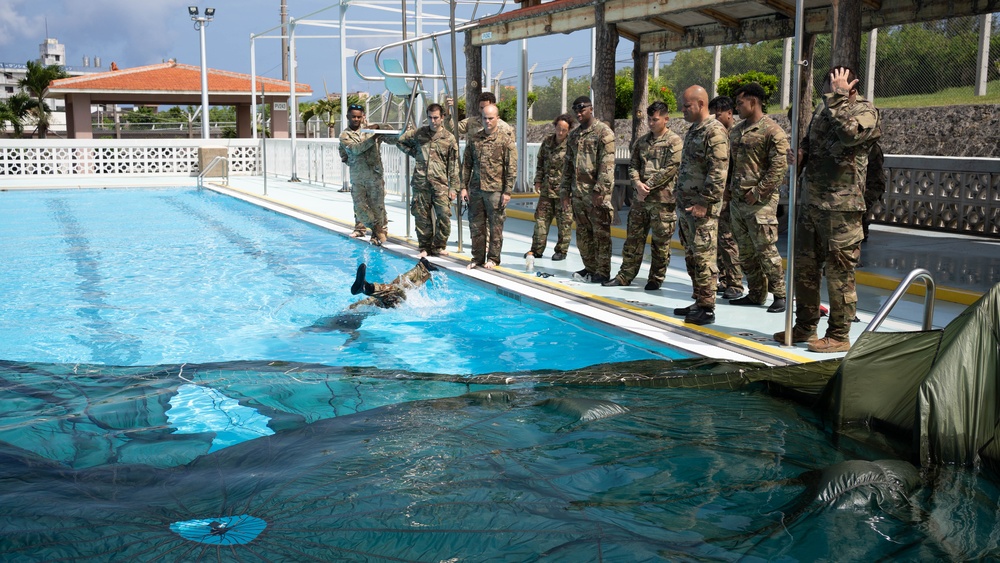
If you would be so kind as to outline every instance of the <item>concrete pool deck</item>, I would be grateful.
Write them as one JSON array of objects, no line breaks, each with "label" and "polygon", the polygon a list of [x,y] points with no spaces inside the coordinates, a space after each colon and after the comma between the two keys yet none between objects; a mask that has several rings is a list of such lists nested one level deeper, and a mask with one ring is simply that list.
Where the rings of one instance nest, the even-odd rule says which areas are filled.
[{"label": "concrete pool deck", "polygon": [[[611,288],[572,280],[571,275],[583,266],[573,243],[566,261],[550,261],[556,230],[552,227],[545,257],[535,260],[535,272],[525,272],[524,254],[530,247],[535,196],[517,197],[508,205],[502,264],[494,271],[464,269],[470,259],[468,222],[462,217],[462,251],[458,252],[458,220],[453,216],[448,258],[432,259],[452,271],[497,287],[497,292],[512,291],[571,309],[585,308],[587,316],[657,340],[683,339],[686,347],[710,357],[750,358],[775,364],[800,363],[844,355],[810,353],[803,344],[785,348],[772,340],[770,335],[785,328],[785,314],[767,314],[764,307],[735,306],[720,298],[717,303],[716,323],[702,327],[687,324],[671,310],[691,304],[690,281],[684,268],[683,252],[675,242],[665,282],[659,291],[643,291],[648,260],[631,286]],[[870,241],[862,246],[862,266],[858,272],[858,315],[861,321],[852,325],[852,341],[858,337],[901,279],[915,267],[929,269],[937,285],[933,324],[937,329],[947,324],[1000,279],[1000,240],[877,226],[873,226]],[[209,180],[207,187],[305,219],[316,218],[345,234],[353,227],[353,206],[350,193],[338,191],[339,186],[324,186],[269,177],[258,176],[232,176],[226,185]],[[189,177],[132,178],[81,177],[66,179],[51,177],[39,179],[17,179],[17,185],[6,185],[3,189],[34,189],[192,186],[196,179]],[[389,220],[390,251],[416,256],[415,240],[401,196],[388,195],[386,203]],[[923,295],[908,294],[897,304],[879,330],[886,331],[919,330],[923,314]],[[613,237],[612,275],[619,270],[626,212]],[[782,238],[778,248],[784,255],[787,243]],[[820,321],[821,335],[826,323]]]}]

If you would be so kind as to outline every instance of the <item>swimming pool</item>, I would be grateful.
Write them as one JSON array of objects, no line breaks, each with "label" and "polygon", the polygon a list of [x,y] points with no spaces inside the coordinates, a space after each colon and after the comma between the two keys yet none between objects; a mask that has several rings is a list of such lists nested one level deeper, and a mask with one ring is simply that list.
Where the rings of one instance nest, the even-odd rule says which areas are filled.
[{"label": "swimming pool", "polygon": [[[29,267],[3,281],[0,378],[0,552],[5,560],[311,560],[502,561],[779,560],[976,559],[996,555],[998,489],[974,472],[945,467],[929,475],[906,500],[835,507],[815,500],[822,470],[859,454],[832,444],[808,410],[752,389],[721,391],[662,388],[665,379],[682,374],[746,369],[739,365],[673,358],[670,352],[528,304],[525,322],[507,317],[516,302],[441,274],[402,307],[366,318],[357,334],[302,331],[352,302],[346,289],[359,259],[372,263],[373,277],[392,278],[411,262],[220,196],[191,190],[160,190],[123,196],[124,192],[37,193],[37,209],[52,222],[26,221],[28,205],[0,193],[0,202],[18,226],[0,225],[0,251],[7,261],[15,234],[28,232],[32,242],[18,247]],[[135,219],[143,198],[161,201],[163,227]],[[138,267],[167,247],[180,252],[165,265]],[[451,337],[437,332],[442,324],[459,327]],[[151,309],[151,294],[170,297]],[[237,252],[220,259],[224,246]]]}]

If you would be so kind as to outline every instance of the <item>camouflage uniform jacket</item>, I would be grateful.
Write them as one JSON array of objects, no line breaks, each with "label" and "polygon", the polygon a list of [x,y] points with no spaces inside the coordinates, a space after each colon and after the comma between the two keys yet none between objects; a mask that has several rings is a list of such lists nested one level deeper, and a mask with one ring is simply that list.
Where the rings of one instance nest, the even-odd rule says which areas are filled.
[{"label": "camouflage uniform jacket", "polygon": [[360,129],[355,131],[348,128],[342,132],[339,138],[340,143],[338,147],[341,159],[347,163],[350,170],[351,181],[355,183],[376,178],[381,178],[383,174],[383,167],[380,152],[381,139],[375,134],[362,132]]},{"label": "camouflage uniform jacket", "polygon": [[551,134],[542,141],[537,157],[536,170],[534,184],[540,184],[540,197],[547,198],[560,198],[559,192],[564,170],[567,145],[567,139],[560,143],[556,139],[555,134]]},{"label": "camouflage uniform jacket", "polygon": [[516,145],[512,137],[498,127],[490,135],[483,129],[472,135],[466,146],[463,159],[463,178],[469,191],[478,190],[486,192],[498,192],[509,195],[513,190],[516,178],[517,164]]},{"label": "camouflage uniform jacket", "polygon": [[757,200],[763,202],[768,201],[783,183],[788,169],[787,154],[789,147],[788,137],[782,128],[769,117],[765,115],[756,123],[751,125],[745,120],[735,126],[729,135],[732,163],[729,180],[729,189],[733,197],[742,201],[748,192],[754,192]]},{"label": "camouflage uniform jacket", "polygon": [[615,152],[615,134],[607,124],[594,118],[590,127],[586,128],[579,126],[570,133],[568,137],[564,171],[560,191],[562,197],[588,198],[594,194],[599,194],[607,197],[611,195],[614,184]]},{"label": "camouflage uniform jacket", "polygon": [[692,125],[686,134],[683,145],[683,155],[675,193],[679,205],[686,207],[696,204],[713,209],[712,215],[718,215],[720,208],[728,172],[729,160],[729,138],[725,127],[713,117],[709,117],[699,123]]},{"label": "camouflage uniform jacket", "polygon": [[667,128],[662,136],[656,138],[651,131],[638,139],[632,148],[629,169],[629,176],[633,182],[642,181],[651,189],[644,201],[671,204],[675,203],[674,187],[681,161],[683,142],[681,137]]},{"label": "camouflage uniform jacket", "polygon": [[411,186],[414,190],[421,189],[435,191],[446,188],[449,192],[457,191],[459,185],[458,144],[454,136],[442,127],[435,132],[428,125],[417,129],[412,129],[404,133],[395,140],[387,140],[398,145],[401,150],[416,161],[411,180]]},{"label": "camouflage uniform jacket", "polygon": [[880,115],[873,105],[859,96],[854,102],[850,101],[847,93],[842,91],[824,94],[825,107],[814,115],[803,148],[806,156],[805,171],[806,184],[802,204],[827,210],[844,211],[865,211],[864,194],[869,154],[872,145],[881,135]]}]

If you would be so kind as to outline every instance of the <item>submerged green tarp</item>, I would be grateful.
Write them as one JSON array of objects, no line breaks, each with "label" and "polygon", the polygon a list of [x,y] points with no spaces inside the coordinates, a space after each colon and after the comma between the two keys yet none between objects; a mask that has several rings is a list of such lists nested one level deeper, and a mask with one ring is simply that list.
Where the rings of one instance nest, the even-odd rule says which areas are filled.
[{"label": "submerged green tarp", "polygon": [[820,406],[833,431],[869,442],[882,441],[881,431],[912,437],[912,456],[923,465],[949,463],[1000,468],[1000,446],[996,441],[1000,420],[997,379],[1000,371],[1000,289],[1000,283],[942,330],[907,333],[864,333],[845,357],[837,373],[826,388]]}]

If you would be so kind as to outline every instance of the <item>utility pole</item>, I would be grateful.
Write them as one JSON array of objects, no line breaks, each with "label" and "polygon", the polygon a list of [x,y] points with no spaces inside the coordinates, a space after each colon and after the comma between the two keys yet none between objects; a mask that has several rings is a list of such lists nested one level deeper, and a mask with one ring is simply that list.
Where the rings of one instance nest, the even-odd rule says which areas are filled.
[{"label": "utility pole", "polygon": [[280,5],[281,39],[282,80],[288,82],[288,23],[287,0],[281,0]]}]

